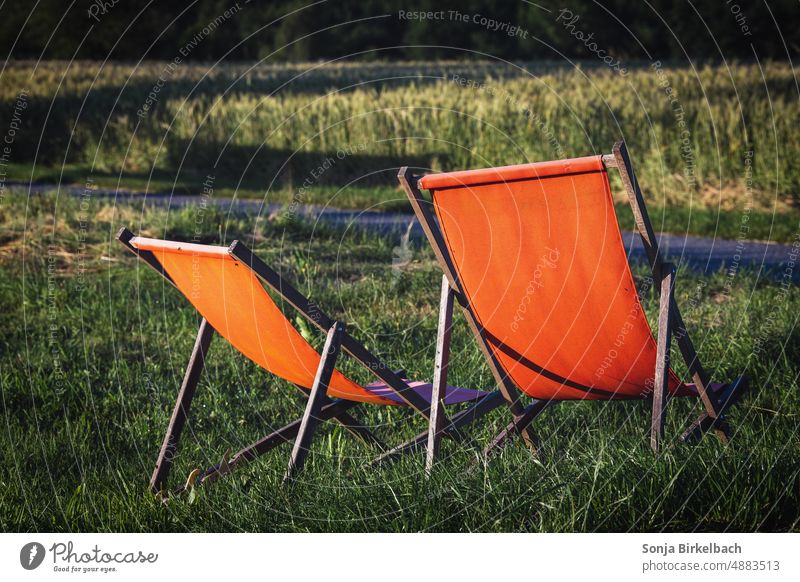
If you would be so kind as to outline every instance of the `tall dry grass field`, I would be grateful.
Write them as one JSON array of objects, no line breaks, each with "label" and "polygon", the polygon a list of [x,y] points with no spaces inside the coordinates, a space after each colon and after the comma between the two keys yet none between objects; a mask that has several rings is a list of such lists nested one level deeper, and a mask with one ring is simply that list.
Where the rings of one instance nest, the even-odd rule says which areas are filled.
[{"label": "tall dry grass field", "polygon": [[[108,177],[142,181],[158,177],[165,183],[190,181],[212,174],[232,188],[247,186],[262,193],[313,185],[355,188],[392,187],[397,166],[406,164],[438,170],[509,164],[606,152],[615,140],[626,139],[653,202],[670,205],[783,210],[799,202],[800,186],[798,121],[800,104],[797,80],[788,63],[734,64],[674,68],[664,64],[643,64],[624,75],[591,63],[567,69],[546,64],[438,63],[255,66],[245,65],[150,63],[139,66],[93,62],[45,63],[9,62],[0,75],[0,127],[7,126],[22,90],[27,104],[10,162],[14,176],[57,177],[63,167],[70,181]],[[318,171],[331,158],[333,169]]]}]

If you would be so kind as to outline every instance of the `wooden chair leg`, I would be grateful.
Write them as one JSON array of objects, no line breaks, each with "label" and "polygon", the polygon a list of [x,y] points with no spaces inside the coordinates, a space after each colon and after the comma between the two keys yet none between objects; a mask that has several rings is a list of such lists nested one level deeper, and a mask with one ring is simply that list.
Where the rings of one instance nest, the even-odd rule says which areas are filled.
[{"label": "wooden chair leg", "polygon": [[[430,204],[423,196],[417,185],[417,181],[408,167],[402,167],[398,174],[399,183],[407,195],[410,203],[446,277],[458,300],[466,319],[467,323],[475,337],[502,394],[515,418],[521,416],[524,412],[519,390],[503,370],[487,341],[480,324],[461,288],[458,275],[438,224],[429,208]],[[535,453],[536,449],[536,438],[528,428],[524,427],[518,431],[528,447]]]},{"label": "wooden chair leg", "polygon": [[484,458],[488,459],[502,448],[510,438],[517,434],[523,435],[527,432],[532,441],[525,440],[526,445],[530,448],[535,455],[541,455],[541,449],[539,441],[530,428],[530,424],[553,402],[542,400],[536,400],[523,410],[522,414],[516,415],[513,421],[497,435],[483,451]]},{"label": "wooden chair leg", "polygon": [[[195,481],[195,485],[206,485],[235,470],[245,466],[252,461],[283,444],[292,442],[299,432],[302,418],[298,419],[276,430],[247,446],[228,458],[226,468],[222,463],[209,467],[205,471],[201,471]],[[320,420],[329,420],[358,405],[359,402],[337,399],[323,406],[320,413]],[[175,494],[180,493],[186,489],[182,487],[175,490]]]},{"label": "wooden chair leg", "polygon": [[154,494],[166,489],[168,477],[177,449],[181,434],[190,410],[191,403],[204,366],[205,359],[214,331],[213,327],[203,318],[200,325],[193,349],[178,395],[173,411],[150,482],[150,487]]},{"label": "wooden chair leg", "polygon": [[[453,431],[459,430],[483,417],[490,412],[506,403],[499,390],[486,395],[466,409],[459,412],[452,417],[449,428]],[[426,444],[429,433],[427,430],[385,452],[371,462],[372,465],[399,458],[403,453],[418,450]]]},{"label": "wooden chair leg", "polygon": [[[340,425],[354,437],[366,445],[374,447],[382,451],[388,450],[387,446],[370,431],[367,427],[362,425],[357,419],[347,412],[343,412],[331,418]],[[309,391],[299,385],[295,384],[296,390],[306,398],[309,396]],[[328,404],[333,401],[326,396],[323,400],[323,406]]]},{"label": "wooden chair leg", "polygon": [[662,263],[660,270],[660,304],[658,324],[657,351],[652,402],[652,416],[650,436],[650,445],[654,452],[658,453],[664,429],[667,403],[670,362],[671,328],[671,309],[674,290],[675,268],[671,263]]},{"label": "wooden chair leg", "polygon": [[445,404],[452,326],[453,304],[454,295],[445,275],[442,279],[434,373],[431,398],[431,413],[429,422],[428,441],[425,469],[425,475],[429,476],[438,453],[445,425],[445,420],[443,412]]},{"label": "wooden chair leg", "polygon": [[302,469],[316,428],[320,421],[320,412],[327,397],[326,395],[329,384],[340,350],[345,328],[344,324],[335,321],[328,332],[322,355],[297,436],[286,473],[285,480],[293,480]]},{"label": "wooden chair leg", "polygon": [[749,385],[747,377],[740,376],[731,383],[724,387],[718,397],[720,404],[720,414],[716,419],[712,418],[707,412],[703,412],[696,421],[691,424],[680,437],[682,442],[692,442],[701,438],[705,432],[721,428],[726,434],[730,434],[730,428],[724,415],[730,407],[737,403],[748,389]]},{"label": "wooden chair leg", "polygon": [[679,309],[673,297],[672,313],[673,325],[675,330],[676,340],[682,356],[690,372],[708,417],[712,419],[711,428],[723,443],[728,443],[730,435],[728,424],[721,421],[722,411],[722,406],[718,397],[711,389],[709,376],[702,365],[687,331]]},{"label": "wooden chair leg", "polygon": [[[617,142],[613,148],[613,157],[631,206],[637,228],[640,234],[653,274],[654,280],[660,280],[660,271],[662,260],[654,230],[648,214],[643,195],[639,186],[625,142]],[[675,331],[675,338],[682,356],[685,361],[710,420],[711,426],[722,441],[727,442],[729,438],[729,430],[726,423],[720,422],[721,406],[719,400],[710,388],[709,378],[700,361],[682,318],[679,307],[673,296],[671,310],[672,327]]]}]

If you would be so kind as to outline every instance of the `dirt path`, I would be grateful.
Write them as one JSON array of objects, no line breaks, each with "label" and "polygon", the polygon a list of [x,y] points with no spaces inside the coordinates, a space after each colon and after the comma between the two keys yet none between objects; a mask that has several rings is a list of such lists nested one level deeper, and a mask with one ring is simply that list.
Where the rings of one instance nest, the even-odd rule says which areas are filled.
[{"label": "dirt path", "polygon": [[[299,205],[290,209],[286,205],[268,204],[253,199],[209,198],[187,195],[124,193],[99,190],[93,192],[93,196],[115,199],[119,204],[146,205],[175,209],[199,204],[204,201],[215,205],[230,213],[271,216],[280,214],[289,215],[312,224],[344,229],[353,228],[384,236],[408,237],[413,240],[423,239],[422,231],[413,214],[346,210],[310,205]],[[773,277],[789,279],[800,285],[800,241],[792,245],[743,240],[727,240],[688,235],[659,233],[661,251],[674,263],[709,272],[725,267],[733,272],[742,267],[768,272]],[[640,238],[634,232],[622,232],[625,246],[632,260],[643,261],[645,257]],[[23,185],[31,193],[53,191],[54,185]],[[80,196],[84,191],[81,187],[61,186],[60,192]]]}]

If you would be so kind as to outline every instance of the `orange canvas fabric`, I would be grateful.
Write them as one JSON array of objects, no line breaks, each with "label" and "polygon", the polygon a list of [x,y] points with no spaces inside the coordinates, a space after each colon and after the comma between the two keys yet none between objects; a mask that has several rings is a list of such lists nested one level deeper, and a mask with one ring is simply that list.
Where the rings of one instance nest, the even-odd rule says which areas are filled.
[{"label": "orange canvas fabric", "polygon": [[[642,397],[652,392],[657,347],[638,297],[616,218],[607,174],[599,155],[587,158],[424,176],[419,187],[431,190],[435,212],[462,285],[494,355],[515,384],[529,396],[542,399],[605,399]],[[670,371],[670,393],[688,394],[692,392]]]},{"label": "orange canvas fabric", "polygon": [[[243,354],[275,375],[307,389],[311,388],[321,358],[283,314],[251,270],[231,257],[226,248],[135,237],[131,242],[134,247],[144,250],[151,250],[179,289],[213,328]],[[329,396],[379,404],[398,404],[394,401],[372,393],[337,371],[333,373],[328,392]]]}]

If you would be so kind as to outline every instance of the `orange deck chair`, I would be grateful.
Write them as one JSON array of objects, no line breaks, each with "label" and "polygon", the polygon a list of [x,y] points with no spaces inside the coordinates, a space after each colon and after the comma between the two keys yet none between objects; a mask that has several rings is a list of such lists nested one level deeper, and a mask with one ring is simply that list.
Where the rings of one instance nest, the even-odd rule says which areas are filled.
[{"label": "orange deck chair", "polygon": [[[668,396],[699,396],[706,410],[682,436],[683,441],[712,429],[725,441],[730,433],[723,414],[745,389],[747,381],[741,376],[729,385],[711,384],[692,343],[674,297],[675,268],[663,261],[624,142],[614,145],[613,154],[504,167],[426,175],[417,180],[406,167],[398,176],[443,270],[443,290],[458,300],[514,419],[487,447],[487,453],[517,433],[535,450],[536,442],[529,425],[550,403],[569,400],[607,400],[652,398],[651,447],[657,451],[662,437]],[[651,283],[660,294],[657,340],[654,338],[640,302],[617,222],[607,171],[610,167],[619,169],[653,275]],[[683,383],[669,367],[670,341],[674,335],[691,375],[692,383]],[[436,449],[440,433],[430,433],[427,447]],[[520,391],[534,401],[523,408]],[[422,197],[421,189],[430,191],[430,201]],[[441,403],[434,398],[432,415]]]},{"label": "orange deck chair", "polygon": [[[501,394],[443,386],[441,376],[436,377],[433,385],[404,379],[405,372],[391,370],[346,331],[344,324],[333,320],[251,252],[243,243],[236,241],[229,247],[203,245],[137,237],[123,227],[116,238],[175,286],[190,302],[203,318],[150,483],[153,492],[166,491],[168,475],[203,367],[206,354],[215,331],[255,363],[298,387],[308,398],[304,415],[231,456],[226,453],[220,463],[202,472],[198,469],[192,472],[187,485],[193,486],[212,481],[283,443],[295,440],[286,476],[291,479],[302,469],[316,427],[320,421],[334,419],[360,440],[385,448],[367,428],[359,424],[347,411],[360,403],[409,406],[430,421],[431,394],[442,394],[445,404],[472,402],[448,421],[437,406],[436,415],[453,433],[503,403]],[[302,314],[310,323],[328,334],[321,357],[296,329],[267,292],[264,284]],[[363,387],[337,371],[334,367],[342,349],[377,376],[378,380]],[[423,443],[430,427],[415,439],[417,444]],[[412,447],[406,447],[383,453],[382,458]],[[437,369],[443,367],[437,358]]]}]

